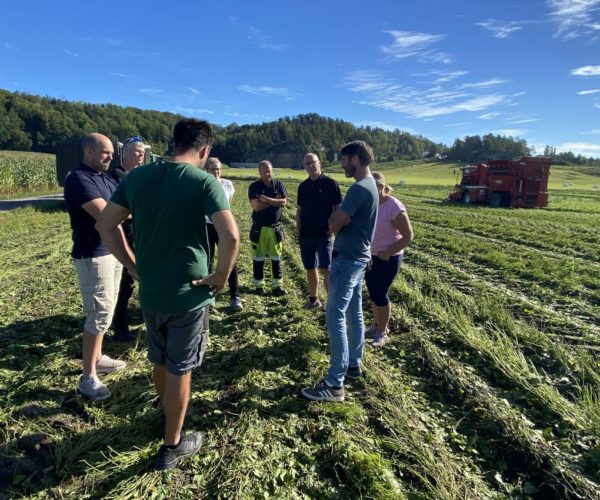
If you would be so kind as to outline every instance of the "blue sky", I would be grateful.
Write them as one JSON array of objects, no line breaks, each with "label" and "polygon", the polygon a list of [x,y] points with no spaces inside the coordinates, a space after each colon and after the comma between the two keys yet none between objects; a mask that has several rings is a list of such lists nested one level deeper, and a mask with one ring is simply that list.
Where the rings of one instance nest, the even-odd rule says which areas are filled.
[{"label": "blue sky", "polygon": [[541,154],[545,145],[600,158],[600,0],[524,0],[517,2],[482,0],[361,1],[357,0],[250,1],[94,2],[53,2],[24,0],[0,3],[0,88],[93,103],[111,103],[202,117],[220,125],[256,123],[312,112],[362,125],[398,128],[451,145],[456,137],[490,132],[524,138]]}]

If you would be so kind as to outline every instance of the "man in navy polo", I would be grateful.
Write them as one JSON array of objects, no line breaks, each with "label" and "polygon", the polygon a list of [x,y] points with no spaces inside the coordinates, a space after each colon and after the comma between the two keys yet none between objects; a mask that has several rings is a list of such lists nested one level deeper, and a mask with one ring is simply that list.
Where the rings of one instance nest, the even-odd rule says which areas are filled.
[{"label": "man in navy polo", "polygon": [[298,186],[296,220],[296,230],[298,234],[302,261],[306,272],[309,291],[309,298],[305,308],[310,309],[320,308],[322,304],[318,299],[319,275],[317,267],[321,270],[326,291],[328,287],[328,279],[333,247],[333,238],[328,232],[328,219],[341,203],[341,194],[339,186],[336,181],[322,173],[320,161],[316,154],[309,153],[304,156],[303,165],[309,177]]},{"label": "man in navy polo", "polygon": [[108,399],[111,394],[107,387],[98,379],[97,373],[110,373],[125,367],[125,363],[102,354],[102,340],[111,323],[119,288],[122,266],[104,244],[95,228],[96,220],[117,187],[116,181],[107,174],[114,152],[112,143],[106,136],[93,132],[82,140],[83,160],[77,169],[69,174],[65,180],[64,197],[71,224],[73,245],[71,254],[78,277],[86,317],[83,335],[83,371],[78,383],[78,389],[80,393],[94,400]]}]

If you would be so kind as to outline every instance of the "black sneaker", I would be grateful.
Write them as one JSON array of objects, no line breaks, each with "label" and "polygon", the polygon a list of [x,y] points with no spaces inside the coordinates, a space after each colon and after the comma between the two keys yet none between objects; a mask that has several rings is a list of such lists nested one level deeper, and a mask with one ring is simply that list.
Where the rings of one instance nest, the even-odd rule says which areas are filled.
[{"label": "black sneaker", "polygon": [[339,402],[344,401],[344,387],[331,387],[323,380],[312,388],[304,388],[301,392],[304,397],[314,401],[326,401]]},{"label": "black sneaker", "polygon": [[200,448],[202,444],[202,436],[200,432],[196,432],[186,435],[185,436],[182,431],[182,436],[178,445],[173,449],[164,445],[161,446],[158,453],[155,470],[166,470],[174,468],[181,460],[196,453]]},{"label": "black sneaker", "polygon": [[361,378],[362,374],[362,371],[359,365],[358,367],[348,367],[345,376],[345,378],[355,380]]},{"label": "black sneaker", "polygon": [[271,292],[273,296],[285,296],[287,295],[287,291],[281,287],[277,287],[271,290],[273,291]]}]

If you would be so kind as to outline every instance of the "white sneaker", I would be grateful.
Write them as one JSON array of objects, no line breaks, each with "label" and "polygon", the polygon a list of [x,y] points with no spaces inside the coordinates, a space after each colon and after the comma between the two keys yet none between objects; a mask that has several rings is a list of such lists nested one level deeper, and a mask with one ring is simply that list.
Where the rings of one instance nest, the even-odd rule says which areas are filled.
[{"label": "white sneaker", "polygon": [[77,387],[79,393],[93,400],[102,401],[111,397],[111,391],[95,376],[87,376],[81,375]]},{"label": "white sneaker", "polygon": [[103,355],[97,363],[96,366],[96,372],[99,373],[108,374],[122,369],[126,367],[126,363],[124,361],[116,360],[111,358],[107,355]]}]

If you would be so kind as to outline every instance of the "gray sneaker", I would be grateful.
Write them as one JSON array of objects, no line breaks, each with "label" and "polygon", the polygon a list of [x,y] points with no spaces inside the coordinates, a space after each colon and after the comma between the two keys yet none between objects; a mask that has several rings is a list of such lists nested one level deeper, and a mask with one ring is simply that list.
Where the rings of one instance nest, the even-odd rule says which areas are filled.
[{"label": "gray sneaker", "polygon": [[339,402],[344,401],[344,387],[331,387],[323,380],[312,388],[305,388],[301,390],[302,395],[307,398],[314,401],[324,401]]},{"label": "gray sneaker", "polygon": [[232,311],[238,311],[243,309],[243,305],[241,300],[239,296],[235,296],[231,301],[229,309]]},{"label": "gray sneaker", "polygon": [[93,400],[100,401],[105,400],[111,397],[111,391],[103,384],[100,381],[96,376],[87,376],[81,375],[77,387],[79,393]]},{"label": "gray sneaker", "polygon": [[106,355],[103,355],[96,365],[96,373],[108,374],[122,369],[126,367],[126,363],[123,361],[113,359]]},{"label": "gray sneaker", "polygon": [[202,444],[202,436],[200,432],[194,432],[184,436],[183,431],[181,437],[179,444],[174,448],[169,447],[162,445],[159,450],[156,463],[155,470],[166,470],[174,468],[177,464],[185,458],[192,455],[198,451]]},{"label": "gray sneaker", "polygon": [[387,331],[384,332],[377,330],[374,335],[372,344],[371,344],[373,348],[379,348],[384,347],[382,346],[386,344],[389,339],[387,332]]}]

